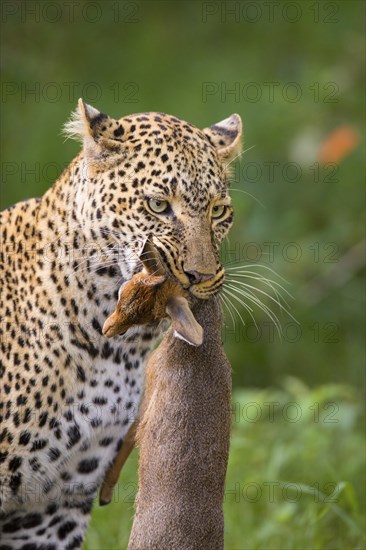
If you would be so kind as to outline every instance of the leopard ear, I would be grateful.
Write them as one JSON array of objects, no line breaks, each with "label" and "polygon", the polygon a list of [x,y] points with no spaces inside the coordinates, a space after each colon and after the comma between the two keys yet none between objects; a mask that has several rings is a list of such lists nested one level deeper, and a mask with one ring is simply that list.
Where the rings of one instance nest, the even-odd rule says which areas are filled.
[{"label": "leopard ear", "polygon": [[228,163],[241,154],[242,146],[242,124],[241,117],[237,114],[233,114],[228,118],[203,130],[210,143],[216,148],[219,159],[224,163]]},{"label": "leopard ear", "polygon": [[87,153],[101,153],[103,148],[111,149],[115,149],[119,147],[119,142],[123,141],[120,137],[124,135],[124,130],[120,122],[99,111],[93,107],[87,104],[80,98],[78,102],[78,108],[72,113],[71,118],[65,125],[63,132],[66,137],[76,139],[82,142]]}]

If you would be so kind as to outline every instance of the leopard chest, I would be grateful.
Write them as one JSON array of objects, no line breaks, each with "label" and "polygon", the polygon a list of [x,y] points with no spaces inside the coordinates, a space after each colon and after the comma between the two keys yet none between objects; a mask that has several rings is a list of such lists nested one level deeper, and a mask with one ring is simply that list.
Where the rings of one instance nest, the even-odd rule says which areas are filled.
[{"label": "leopard chest", "polygon": [[109,347],[109,353],[102,349],[92,361],[86,352],[79,350],[73,357],[74,362],[70,367],[70,373],[63,371],[65,395],[61,399],[62,392],[56,391],[52,405],[31,415],[25,430],[29,437],[29,443],[22,453],[23,458],[20,470],[22,482],[15,495],[8,495],[9,510],[30,503],[41,510],[45,504],[57,501],[81,501],[88,497],[93,497],[101,484],[107,468],[114,458],[130,425],[136,416],[143,384],[144,366],[145,357],[151,345],[151,340],[144,342],[142,337],[140,344],[124,342],[117,342]]},{"label": "leopard chest", "polygon": [[[54,449],[62,450],[55,474],[62,494],[76,493],[80,496],[95,493],[103,478],[106,469],[118,450],[130,425],[136,416],[141,393],[143,370],[143,350],[134,346],[125,345],[122,349],[118,347],[112,348],[110,357],[99,357],[94,360],[87,372],[79,370],[77,381],[68,396],[64,409],[59,417],[60,425],[51,437],[49,455]],[[61,435],[61,439],[58,443],[54,438]]]}]

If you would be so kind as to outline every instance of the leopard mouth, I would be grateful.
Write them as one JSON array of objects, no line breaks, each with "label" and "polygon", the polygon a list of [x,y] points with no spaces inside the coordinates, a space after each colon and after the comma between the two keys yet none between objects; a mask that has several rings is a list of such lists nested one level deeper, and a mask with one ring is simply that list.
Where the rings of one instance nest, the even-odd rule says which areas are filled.
[{"label": "leopard mouth", "polygon": [[224,282],[224,271],[220,269],[219,276],[202,283],[196,284],[191,285],[188,290],[191,294],[200,299],[208,299],[219,292]]},{"label": "leopard mouth", "polygon": [[168,275],[182,285],[182,287],[198,299],[208,299],[219,292],[224,282],[225,275],[223,266],[214,277],[205,281],[193,284],[187,274],[182,270],[172,270],[169,263],[168,265],[164,260],[164,266]]},{"label": "leopard mouth", "polygon": [[193,283],[187,273],[184,272],[182,262],[178,262],[174,261],[174,257],[164,248],[161,245],[160,239],[153,238],[153,243],[159,254],[163,265],[168,276],[172,278],[182,285],[182,287],[194,296],[200,299],[207,299],[218,292],[224,283],[224,269],[222,265],[217,273],[211,278],[198,283]]}]

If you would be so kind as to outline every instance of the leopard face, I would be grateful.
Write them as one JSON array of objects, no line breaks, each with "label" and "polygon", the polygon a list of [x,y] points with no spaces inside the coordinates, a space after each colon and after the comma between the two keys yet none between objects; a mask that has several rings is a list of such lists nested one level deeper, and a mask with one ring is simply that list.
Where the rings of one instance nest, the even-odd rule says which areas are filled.
[{"label": "leopard face", "polygon": [[77,212],[84,231],[93,243],[97,243],[107,259],[118,251],[116,261],[126,279],[141,268],[138,259],[138,252],[142,242],[149,236],[160,252],[167,269],[187,289],[198,298],[205,299],[218,291],[224,280],[224,270],[219,258],[219,246],[232,225],[233,216],[226,169],[233,158],[238,155],[241,147],[241,121],[239,115],[234,115],[220,123],[202,130],[175,117],[161,113],[142,113],[115,120],[80,101],[78,111],[66,128],[68,135],[83,137],[82,172],[76,197]]}]

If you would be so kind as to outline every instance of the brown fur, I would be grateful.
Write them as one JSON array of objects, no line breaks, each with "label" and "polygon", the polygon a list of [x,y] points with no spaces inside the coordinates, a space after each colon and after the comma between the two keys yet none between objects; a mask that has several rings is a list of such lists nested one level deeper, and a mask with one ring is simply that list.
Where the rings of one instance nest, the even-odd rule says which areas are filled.
[{"label": "brown fur", "polygon": [[167,302],[174,296],[183,294],[182,286],[171,278],[167,279],[162,275],[148,275],[144,273],[138,273],[128,282],[128,286],[120,296],[115,312],[106,321],[103,328],[103,333],[107,336],[112,336],[126,332],[127,329],[136,324],[141,325],[149,324],[167,317],[165,310]]},{"label": "brown fur", "polygon": [[112,500],[113,492],[114,488],[118,481],[122,469],[126,461],[133,449],[135,445],[136,430],[138,423],[137,419],[131,425],[126,435],[122,446],[114,460],[112,466],[107,471],[99,495],[99,502],[101,506],[109,504]]},{"label": "brown fur", "polygon": [[[140,448],[139,471],[139,489],[136,501],[136,513],[129,543],[128,550],[195,549],[223,549],[223,514],[222,505],[229,446],[231,419],[231,369],[221,341],[221,314],[219,305],[215,298],[205,301],[196,300],[193,306],[196,319],[192,315],[182,287],[164,275],[156,248],[146,242],[141,256],[149,252],[151,262],[142,261],[148,273],[135,275],[121,290],[116,310],[106,322],[102,330],[110,336],[111,331],[126,330],[136,322],[151,322],[170,315],[172,319],[172,326],[149,360],[146,373],[146,387],[137,432],[137,441]],[[107,473],[100,496],[101,504],[109,502],[120,470],[132,449],[136,426],[132,427],[113,465]],[[176,337],[178,328],[190,340],[190,335],[202,344],[195,347]],[[202,325],[204,333],[203,343],[200,331]]]},{"label": "brown fur", "polygon": [[136,513],[129,543],[128,550],[194,549],[211,550],[223,548],[223,514],[222,505],[229,446],[231,418],[230,400],[231,396],[231,369],[221,341],[221,318],[219,306],[213,298],[195,305],[194,312],[197,320],[204,328],[204,344],[195,348],[174,337],[173,330],[169,330],[161,344],[149,360],[147,368],[146,389],[137,437],[140,450],[139,473],[139,488],[136,504]]},{"label": "brown fur", "polygon": [[203,334],[202,329],[195,320],[189,308],[188,297],[188,292],[184,290],[180,283],[167,274],[158,251],[150,240],[146,238],[139,257],[145,270],[146,271],[135,275],[121,287],[118,301],[115,311],[105,322],[103,328],[103,334],[109,337],[123,333],[133,326],[154,323],[170,316],[175,331],[175,335],[184,339],[192,345],[201,345]]},{"label": "brown fur", "polygon": [[[142,249],[140,258],[146,272],[137,273],[121,287],[118,301],[115,311],[108,317],[103,326],[103,334],[109,337],[123,333],[136,324],[150,324],[170,316],[175,334],[184,339],[192,345],[198,345],[202,344],[203,332],[202,328],[195,320],[189,308],[187,299],[188,294],[181,285],[166,274],[159,253],[150,241],[146,240]],[[99,499],[100,505],[105,505],[111,502],[114,488],[117,482],[122,468],[134,446],[137,420],[131,426],[114,461],[106,473],[100,492]]]}]

